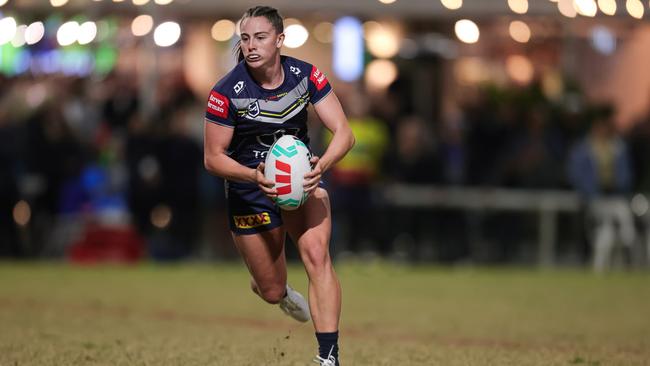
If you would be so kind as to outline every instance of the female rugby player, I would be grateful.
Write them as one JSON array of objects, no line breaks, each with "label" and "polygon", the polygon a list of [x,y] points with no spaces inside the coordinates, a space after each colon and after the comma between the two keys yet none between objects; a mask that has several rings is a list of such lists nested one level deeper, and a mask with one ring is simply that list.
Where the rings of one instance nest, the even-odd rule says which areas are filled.
[{"label": "female rugby player", "polygon": [[[354,144],[354,138],[340,104],[327,79],[315,66],[297,59],[281,55],[280,51],[284,40],[283,19],[275,8],[258,6],[245,11],[240,24],[239,64],[216,84],[210,93],[205,118],[205,166],[208,171],[226,179],[229,221],[234,241],[252,276],[251,285],[253,291],[268,303],[278,304],[284,312],[300,321],[308,321],[311,317],[319,347],[319,353],[315,361],[322,366],[338,366],[338,330],[341,307],[341,289],[329,255],[329,244],[331,233],[331,210],[327,191],[320,186],[321,175],[344,156]],[[307,103],[312,104],[323,125],[333,133],[333,137],[322,157],[312,157],[313,171],[305,175],[304,189],[311,194],[305,204],[295,211],[282,211],[270,200],[278,195],[272,183],[264,177],[264,158],[269,147],[283,134],[293,134],[309,146],[307,131]],[[309,279],[309,305],[302,296],[287,285],[287,274],[284,247],[286,232],[290,235],[297,246]]]}]

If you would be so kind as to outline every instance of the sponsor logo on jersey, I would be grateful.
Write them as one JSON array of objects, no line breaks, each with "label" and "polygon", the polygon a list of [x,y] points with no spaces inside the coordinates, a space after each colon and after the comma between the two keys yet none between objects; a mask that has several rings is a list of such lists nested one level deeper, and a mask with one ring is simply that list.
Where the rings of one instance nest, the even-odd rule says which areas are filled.
[{"label": "sponsor logo on jersey", "polygon": [[234,221],[237,228],[244,229],[248,229],[270,224],[271,220],[268,212],[262,212],[262,213],[250,215],[240,216],[233,216]]},{"label": "sponsor logo on jersey", "polygon": [[280,94],[264,98],[266,99],[264,100],[270,101],[274,101],[279,100],[283,97],[289,93],[287,92],[283,92],[285,93],[280,93]]},{"label": "sponsor logo on jersey", "polygon": [[301,74],[301,70],[298,67],[290,66],[290,72],[294,73],[297,77],[298,76]]},{"label": "sponsor logo on jersey", "polygon": [[[279,160],[276,160],[276,167],[277,171],[275,178],[276,184],[282,183],[287,185],[281,186],[276,186],[276,188],[278,195],[283,195],[291,193],[291,165],[290,165]],[[287,173],[282,175],[280,172]],[[278,156],[274,151],[274,155]],[[293,146],[295,150],[295,146]],[[292,156],[296,154],[290,155]]]},{"label": "sponsor logo on jersey", "polygon": [[312,71],[310,76],[310,80],[314,83],[318,91],[322,90],[322,89],[327,85],[328,81],[325,75],[315,66],[313,66]]},{"label": "sponsor logo on jersey", "polygon": [[245,85],[244,81],[238,81],[233,88],[236,94],[239,95],[240,93],[243,89]]},{"label": "sponsor logo on jersey", "polygon": [[257,117],[260,113],[260,110],[259,103],[256,99],[256,101],[248,105],[247,110],[247,115],[252,118],[253,118]]},{"label": "sponsor logo on jersey", "polygon": [[207,105],[207,112],[218,117],[227,118],[228,114],[229,101],[226,97],[215,91],[211,91]]}]

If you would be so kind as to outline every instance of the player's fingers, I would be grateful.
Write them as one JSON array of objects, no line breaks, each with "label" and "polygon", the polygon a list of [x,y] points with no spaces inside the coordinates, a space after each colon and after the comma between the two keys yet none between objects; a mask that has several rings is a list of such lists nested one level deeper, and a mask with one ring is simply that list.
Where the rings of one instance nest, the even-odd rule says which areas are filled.
[{"label": "player's fingers", "polygon": [[307,180],[307,179],[311,179],[317,175],[318,175],[318,173],[313,171],[307,173],[302,177]]},{"label": "player's fingers", "polygon": [[319,157],[314,155],[314,156],[311,157],[310,160],[311,165],[313,166],[318,163],[319,159]]},{"label": "player's fingers", "polygon": [[266,177],[262,177],[259,181],[259,185],[260,184],[264,186],[269,188],[273,188],[275,185],[275,183],[274,182],[270,180],[265,178]]},{"label": "player's fingers", "polygon": [[320,176],[315,176],[317,177],[305,177],[305,179],[303,181],[303,187],[313,186],[318,184],[320,180]]},{"label": "player's fingers", "polygon": [[308,193],[309,194],[313,192],[318,186],[318,184],[312,184],[314,185],[309,185],[304,187],[304,192]]},{"label": "player's fingers", "polygon": [[306,179],[310,179],[314,177],[320,177],[321,173],[322,173],[321,169],[319,165],[316,165],[312,170],[304,175],[305,180]]},{"label": "player's fingers", "polygon": [[271,185],[269,186],[261,184],[258,184],[259,187],[265,195],[272,195],[277,196],[277,190],[273,187],[273,183],[271,181]]},{"label": "player's fingers", "polygon": [[256,177],[258,185],[267,187],[271,188],[274,186],[274,182],[266,178],[264,174],[265,164],[261,163],[257,166],[256,171]]}]

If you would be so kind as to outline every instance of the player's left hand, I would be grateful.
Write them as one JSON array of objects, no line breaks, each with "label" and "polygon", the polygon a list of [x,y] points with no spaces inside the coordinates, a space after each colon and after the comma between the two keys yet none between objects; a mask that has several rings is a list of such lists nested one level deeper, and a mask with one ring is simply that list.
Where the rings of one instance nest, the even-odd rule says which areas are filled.
[{"label": "player's left hand", "polygon": [[314,156],[310,159],[310,163],[312,166],[312,171],[304,175],[304,182],[303,184],[305,192],[311,194],[319,185],[321,179],[322,173],[322,169],[319,158],[320,157]]}]

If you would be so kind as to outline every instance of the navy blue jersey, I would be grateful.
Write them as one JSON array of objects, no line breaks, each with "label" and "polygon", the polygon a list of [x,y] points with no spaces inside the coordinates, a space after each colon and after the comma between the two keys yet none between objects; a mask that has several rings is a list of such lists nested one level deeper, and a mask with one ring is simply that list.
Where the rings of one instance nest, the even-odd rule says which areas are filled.
[{"label": "navy blue jersey", "polygon": [[262,88],[251,76],[243,60],[233,70],[219,81],[213,88],[208,99],[205,117],[208,122],[234,128],[233,138],[228,149],[228,155],[241,164],[253,168],[263,161],[270,146],[282,135],[289,134],[297,136],[309,147],[309,139],[307,133],[307,103],[316,104],[332,91],[331,87],[326,77],[314,66],[306,62],[287,56],[281,56],[281,64],[284,70],[284,81],[278,88],[271,90]]}]

